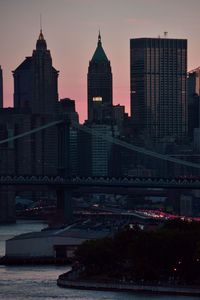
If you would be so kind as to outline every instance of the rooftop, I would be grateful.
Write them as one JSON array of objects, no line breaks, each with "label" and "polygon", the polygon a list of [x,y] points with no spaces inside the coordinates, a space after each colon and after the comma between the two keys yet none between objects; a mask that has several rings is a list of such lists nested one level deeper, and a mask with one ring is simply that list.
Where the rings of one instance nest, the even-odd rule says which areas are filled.
[{"label": "rooftop", "polygon": [[108,61],[108,59],[102,46],[101,37],[100,33],[99,31],[98,40],[97,47],[94,54],[92,58],[92,61]]}]

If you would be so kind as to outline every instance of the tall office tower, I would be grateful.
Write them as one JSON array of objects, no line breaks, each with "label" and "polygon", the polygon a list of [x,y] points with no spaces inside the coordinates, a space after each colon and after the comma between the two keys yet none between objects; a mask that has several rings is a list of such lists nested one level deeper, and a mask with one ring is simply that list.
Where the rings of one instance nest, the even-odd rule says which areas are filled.
[{"label": "tall office tower", "polygon": [[60,99],[59,104],[59,113],[65,116],[65,118],[69,123],[69,128],[68,139],[69,137],[68,144],[68,150],[69,168],[68,170],[70,175],[77,175],[79,170],[79,163],[78,142],[78,128],[73,127],[73,124],[79,124],[79,116],[77,112],[76,111],[75,104],[75,100],[73,100],[69,98],[63,98],[65,99]]},{"label": "tall office tower", "polygon": [[[107,124],[99,124],[93,123],[85,125],[87,124],[82,125],[82,129],[79,134],[79,159],[80,169],[78,170],[81,176],[116,176],[115,170],[118,165],[113,159],[114,156],[113,149],[114,148],[112,142],[109,141],[102,138],[102,136],[106,136],[108,140],[113,138],[111,137],[118,137],[119,135],[118,127],[115,124],[114,126]],[[86,127],[88,132],[85,132],[84,127]]]},{"label": "tall office tower", "polygon": [[111,114],[112,108],[112,74],[110,62],[107,57],[102,46],[101,36],[99,32],[97,47],[93,56],[89,64],[87,80],[88,80],[88,121],[96,123],[106,123],[110,121],[112,117],[111,118],[112,112]]},{"label": "tall office tower", "polygon": [[[39,127],[54,121],[58,118],[58,97],[57,86],[58,72],[52,65],[52,60],[50,52],[47,48],[47,45],[41,29],[36,45],[36,48],[31,57],[27,57],[16,69],[13,73],[14,79],[14,106],[16,113],[16,120],[20,114],[21,118],[21,122],[17,123],[16,126],[15,132],[19,134]],[[17,148],[15,150],[17,156],[16,160],[19,166],[15,173],[28,174],[56,174],[58,163],[58,131],[55,126],[38,132],[23,141],[16,142]]]},{"label": "tall office tower", "polygon": [[36,49],[33,52],[32,56],[27,58],[13,71],[14,81],[14,108],[29,108],[32,113],[40,113],[42,114],[55,113],[57,105],[58,97],[58,88],[57,86],[58,72],[52,65],[52,60],[50,52],[51,51],[47,49],[47,45],[41,29],[36,45]]},{"label": "tall office tower", "polygon": [[139,130],[145,132],[156,141],[165,138],[171,137],[181,139],[187,135],[187,100],[186,89],[187,67],[187,40],[181,39],[155,38],[138,38],[130,40],[131,78],[131,115],[135,124]]},{"label": "tall office tower", "polygon": [[187,81],[187,85],[188,105],[188,133],[190,137],[193,137],[194,129],[195,128],[200,128],[200,107],[199,103],[200,97],[200,67],[197,68],[188,72]]},{"label": "tall office tower", "polygon": [[125,106],[123,106],[119,104],[118,105],[114,105],[113,108],[113,121],[118,127],[118,128],[122,134],[123,134],[125,119],[126,119],[128,115],[129,114],[125,113]]},{"label": "tall office tower", "polygon": [[0,108],[3,108],[3,74],[1,66],[0,67]]}]

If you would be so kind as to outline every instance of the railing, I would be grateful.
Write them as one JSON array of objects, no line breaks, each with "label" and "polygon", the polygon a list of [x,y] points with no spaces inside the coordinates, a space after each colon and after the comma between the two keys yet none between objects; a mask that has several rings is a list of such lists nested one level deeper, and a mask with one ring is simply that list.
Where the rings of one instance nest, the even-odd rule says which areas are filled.
[{"label": "railing", "polygon": [[59,176],[28,176],[0,176],[0,185],[51,185],[62,186],[66,188],[74,187],[79,186],[85,186],[90,187],[94,186],[101,187],[149,187],[155,188],[157,187],[168,188],[200,188],[200,178],[156,178],[124,177],[70,177],[66,178]]}]

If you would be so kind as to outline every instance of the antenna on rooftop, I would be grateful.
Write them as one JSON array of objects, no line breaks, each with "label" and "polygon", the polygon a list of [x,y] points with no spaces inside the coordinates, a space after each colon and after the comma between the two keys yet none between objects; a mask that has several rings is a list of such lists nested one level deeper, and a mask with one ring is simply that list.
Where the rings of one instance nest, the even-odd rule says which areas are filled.
[{"label": "antenna on rooftop", "polygon": [[168,32],[166,30],[164,33],[164,38],[167,38],[168,36]]},{"label": "antenna on rooftop", "polygon": [[42,31],[42,14],[40,12],[40,31]]}]

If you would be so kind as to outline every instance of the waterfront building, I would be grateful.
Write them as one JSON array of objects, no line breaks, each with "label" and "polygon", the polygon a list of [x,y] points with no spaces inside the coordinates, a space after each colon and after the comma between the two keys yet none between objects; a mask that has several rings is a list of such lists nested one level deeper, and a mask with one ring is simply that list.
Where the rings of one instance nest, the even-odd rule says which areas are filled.
[{"label": "waterfront building", "polygon": [[188,127],[187,120],[187,97],[186,90],[187,68],[187,40],[183,39],[157,38],[136,38],[130,40],[131,95],[131,115],[135,125],[137,126],[140,132],[144,132],[157,142],[164,138],[172,137],[181,141],[187,134]]},{"label": "waterfront building", "polygon": [[13,258],[16,261],[21,262],[22,259],[27,261],[39,258],[42,259],[49,258],[53,262],[57,258],[68,259],[72,259],[75,251],[79,245],[88,240],[94,240],[107,237],[112,235],[113,233],[110,228],[106,227],[102,225],[100,229],[94,228],[90,226],[86,227],[87,226],[82,224],[78,226],[74,223],[72,226],[60,229],[52,229],[46,230],[39,232],[35,232],[18,235],[6,241],[6,259],[11,262]]},{"label": "waterfront building", "polygon": [[1,66],[0,67],[0,108],[3,108],[3,72]]},{"label": "waterfront building", "polygon": [[97,47],[91,60],[89,63],[87,79],[88,93],[88,122],[93,123],[91,122],[102,123],[107,123],[111,121],[112,117],[112,74],[110,62],[108,59],[102,46],[101,36],[99,32]]}]

